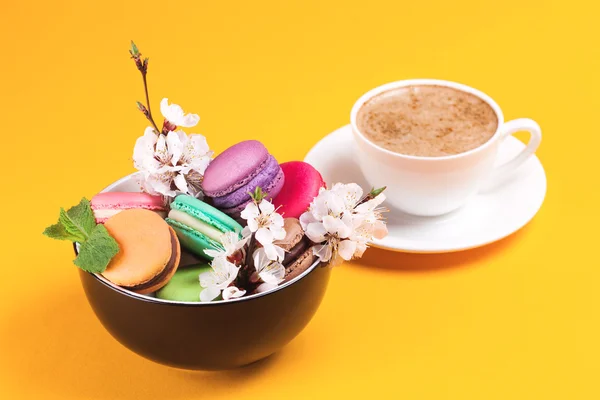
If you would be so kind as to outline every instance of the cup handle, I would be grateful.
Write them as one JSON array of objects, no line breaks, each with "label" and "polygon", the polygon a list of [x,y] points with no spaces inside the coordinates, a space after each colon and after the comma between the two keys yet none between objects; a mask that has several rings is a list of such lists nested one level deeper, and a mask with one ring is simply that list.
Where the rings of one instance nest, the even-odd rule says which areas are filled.
[{"label": "cup handle", "polygon": [[507,176],[519,167],[536,151],[540,144],[542,136],[540,126],[533,120],[526,118],[520,118],[505,123],[501,128],[501,141],[519,131],[526,131],[530,133],[530,139],[526,147],[517,155],[512,159],[497,167],[494,171],[493,176],[494,180]]}]

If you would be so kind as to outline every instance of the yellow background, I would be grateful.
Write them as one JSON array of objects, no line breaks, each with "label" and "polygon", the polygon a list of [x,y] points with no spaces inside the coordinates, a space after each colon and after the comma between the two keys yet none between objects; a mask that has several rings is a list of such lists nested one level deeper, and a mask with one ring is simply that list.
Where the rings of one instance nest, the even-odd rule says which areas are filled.
[{"label": "yellow background", "polygon": [[[598,160],[600,100],[600,21],[593,1],[362,1],[234,2],[202,1],[58,1],[37,3],[14,0],[0,4],[0,80],[2,252],[0,312],[0,399],[250,398],[559,399],[598,399],[600,273],[598,258]],[[86,302],[73,264],[70,245],[41,237],[42,228],[56,220],[59,206],[70,206],[133,170],[131,156],[135,140],[147,124],[134,102],[143,99],[141,80],[127,53],[130,38],[135,39],[144,55],[150,56],[150,92],[155,114],[163,96],[202,116],[195,132],[205,134],[215,152],[243,139],[259,138],[280,161],[301,159],[317,140],[347,122],[352,102],[371,87],[390,81],[420,76],[460,81],[488,92],[503,108],[507,119],[529,117],[539,121],[545,138],[538,153],[548,175],[547,201],[533,222],[512,237],[481,249],[446,255],[404,255],[371,249],[362,260],[335,269],[323,306],[308,327],[279,354],[261,363],[236,371],[207,373],[179,371],[151,363],[123,348],[101,327]]]}]

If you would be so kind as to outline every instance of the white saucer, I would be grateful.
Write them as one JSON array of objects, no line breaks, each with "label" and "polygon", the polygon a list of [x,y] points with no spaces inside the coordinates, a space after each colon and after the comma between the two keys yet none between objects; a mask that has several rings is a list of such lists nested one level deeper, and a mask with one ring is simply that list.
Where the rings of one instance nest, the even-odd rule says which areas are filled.
[{"label": "white saucer", "polygon": [[[461,209],[439,217],[420,217],[409,215],[393,209],[387,215],[388,237],[370,243],[376,247],[397,251],[424,253],[438,253],[458,251],[482,246],[499,240],[519,230],[533,218],[542,205],[546,191],[546,178],[544,170],[538,158],[533,156],[515,172],[511,179],[499,183],[474,197]],[[328,186],[337,182],[349,183],[354,181],[366,190],[370,189],[356,162],[354,142],[351,127],[347,125],[331,133],[316,144],[305,157],[305,161],[311,164],[320,171]],[[508,160],[523,149],[524,143],[513,137],[508,137],[501,146],[499,151],[498,164]]]}]

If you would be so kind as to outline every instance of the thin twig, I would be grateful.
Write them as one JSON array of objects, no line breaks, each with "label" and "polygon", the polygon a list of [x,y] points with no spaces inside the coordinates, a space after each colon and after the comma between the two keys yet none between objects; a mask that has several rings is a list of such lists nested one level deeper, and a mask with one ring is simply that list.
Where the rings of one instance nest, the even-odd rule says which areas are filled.
[{"label": "thin twig", "polygon": [[157,135],[160,135],[162,131],[158,127],[155,122],[152,115],[147,82],[147,74],[148,64],[149,58],[141,59],[142,54],[137,47],[133,41],[131,41],[131,48],[129,51],[130,54],[142,76],[143,80],[144,87],[146,100],[146,105],[147,109],[144,109],[143,105],[138,104],[138,108],[144,113],[147,118],[152,124],[154,128]]},{"label": "thin twig", "polygon": [[249,241],[248,248],[246,255],[246,259],[245,260],[244,265],[249,266],[251,265],[252,258],[252,254],[254,251],[256,246],[255,239],[255,233],[252,233]]},{"label": "thin twig", "polygon": [[143,81],[146,99],[146,103],[148,111],[148,118],[154,127],[158,135],[159,134],[161,133],[161,130],[159,130],[153,118],[149,99],[149,94],[147,84],[146,72],[142,72]]}]

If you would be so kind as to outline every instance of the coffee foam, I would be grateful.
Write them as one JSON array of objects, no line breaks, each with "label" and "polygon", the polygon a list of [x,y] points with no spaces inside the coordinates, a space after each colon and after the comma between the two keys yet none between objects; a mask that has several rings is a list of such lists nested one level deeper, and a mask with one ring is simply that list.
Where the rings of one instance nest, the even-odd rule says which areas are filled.
[{"label": "coffee foam", "polygon": [[433,85],[413,85],[390,90],[379,94],[364,103],[357,115],[357,127],[372,142],[391,151],[406,155],[436,157],[458,154],[477,148],[489,140],[497,130],[498,120],[493,108],[482,99],[472,94],[448,87]]}]

